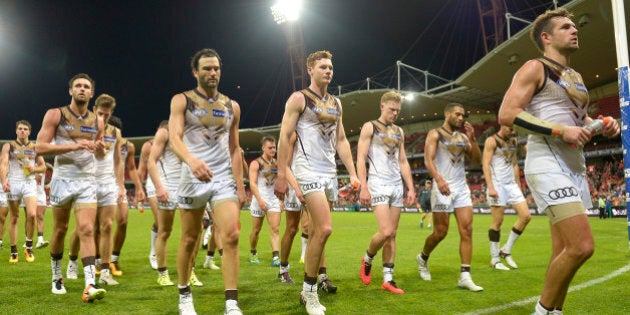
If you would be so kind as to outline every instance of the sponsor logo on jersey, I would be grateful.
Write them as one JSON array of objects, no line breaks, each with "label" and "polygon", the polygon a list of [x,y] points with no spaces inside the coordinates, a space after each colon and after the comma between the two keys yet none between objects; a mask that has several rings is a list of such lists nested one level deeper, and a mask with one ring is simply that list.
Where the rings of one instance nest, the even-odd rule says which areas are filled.
[{"label": "sponsor logo on jersey", "polygon": [[116,137],[104,136],[103,140],[106,142],[114,143],[116,141]]},{"label": "sponsor logo on jersey", "polygon": [[208,111],[202,108],[198,108],[200,109],[196,109],[192,110],[192,114],[195,116],[204,116],[208,114]]},{"label": "sponsor logo on jersey", "polygon": [[81,126],[80,129],[81,132],[84,133],[96,134],[97,132],[98,131],[94,128],[89,126]]},{"label": "sponsor logo on jersey", "polygon": [[216,109],[213,109],[212,112],[212,116],[214,117],[218,117],[222,118],[226,117],[226,115],[225,111],[220,110]]},{"label": "sponsor logo on jersey", "polygon": [[69,131],[73,131],[77,128],[73,127],[75,126],[70,124],[61,125],[63,126],[61,127],[65,130]]}]

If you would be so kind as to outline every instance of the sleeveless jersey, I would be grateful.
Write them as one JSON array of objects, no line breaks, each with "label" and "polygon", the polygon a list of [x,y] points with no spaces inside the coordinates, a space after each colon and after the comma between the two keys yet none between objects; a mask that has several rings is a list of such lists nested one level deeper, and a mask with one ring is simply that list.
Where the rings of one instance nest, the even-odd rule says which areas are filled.
[{"label": "sleeveless jersey", "polygon": [[399,163],[400,145],[403,140],[402,130],[399,126],[392,124],[388,126],[377,120],[371,122],[373,126],[373,131],[371,143],[368,150],[369,172],[369,180],[376,180],[380,183],[386,183],[390,184],[402,182]]},{"label": "sleeveless jersey", "polygon": [[9,152],[9,158],[8,181],[29,181],[35,179],[35,175],[32,172],[29,176],[25,175],[24,168],[25,163],[35,166],[35,160],[37,156],[35,149],[35,143],[30,141],[24,145],[14,140],[9,143],[10,147]]},{"label": "sleeveless jersey", "polygon": [[[542,62],[545,68],[546,79],[543,87],[532,99],[525,109],[529,113],[536,117],[553,123],[557,123],[569,126],[584,126],[587,115],[588,102],[574,101],[574,99],[588,99],[588,92],[581,81],[581,77],[575,79],[575,72],[567,67],[563,70],[574,72],[573,79],[558,74],[557,70],[549,67],[547,63]],[[528,146],[525,164],[524,172],[530,174],[558,172],[585,173],[585,160],[582,146],[573,147],[556,137],[539,135],[528,135]],[[581,98],[568,96],[567,88],[573,88],[572,94],[580,93],[585,95]]]},{"label": "sleeveless jersey", "polygon": [[[80,140],[85,140],[94,141],[97,131],[97,125],[96,116],[93,112],[89,111],[83,116],[78,116],[70,110],[69,105],[60,108],[61,116],[60,121],[55,133],[54,142],[59,145],[70,144],[76,143]],[[53,173],[53,177],[65,179],[83,179],[94,176],[95,159],[93,154],[87,150],[76,150],[60,154],[55,156],[55,160]]]},{"label": "sleeveless jersey", "polygon": [[118,139],[117,128],[107,123],[105,130],[103,138],[103,142],[105,146],[105,150],[106,154],[103,160],[95,159],[95,163],[96,167],[95,172],[96,179],[100,181],[107,180],[111,181],[116,179],[116,176],[114,168],[114,154]]},{"label": "sleeveless jersey", "polygon": [[182,162],[177,156],[170,148],[167,141],[165,144],[164,149],[162,153],[157,162],[158,169],[160,180],[165,187],[169,190],[176,190],[179,184],[181,176],[181,172]]},{"label": "sleeveless jersey", "polygon": [[517,152],[517,140],[514,136],[507,139],[502,138],[497,134],[493,135],[496,143],[496,147],[493,154],[490,165],[493,183],[512,183],[515,181],[514,166],[514,157]]},{"label": "sleeveless jersey", "polygon": [[255,160],[258,162],[259,166],[257,183],[259,191],[262,197],[266,200],[270,199],[274,197],[274,185],[276,181],[278,169],[277,161],[274,157],[268,163],[263,157],[259,157]]},{"label": "sleeveless jersey", "polygon": [[[234,114],[231,101],[228,97],[222,94],[218,94],[215,98],[207,98],[200,93],[195,89],[183,93],[186,98],[185,125],[184,130],[183,141],[191,154],[197,158],[205,162],[213,172],[213,181],[217,181],[229,179],[233,179],[231,164],[231,156],[229,150],[229,134],[234,118]],[[182,182],[187,183],[199,183],[199,180],[194,177],[187,164],[182,165]]]},{"label": "sleeveless jersey", "polygon": [[466,184],[464,158],[465,160],[465,152],[468,142],[468,138],[462,133],[458,131],[450,133],[442,127],[435,129],[438,132],[439,136],[438,144],[435,157],[435,164],[438,172],[449,185],[456,184]]},{"label": "sleeveless jersey", "polygon": [[335,161],[336,147],[336,131],[338,122],[341,116],[341,106],[338,100],[328,93],[322,98],[310,89],[305,89],[300,91],[305,97],[305,107],[298,120],[296,127],[297,140],[295,145],[293,157],[295,166],[294,170],[296,178],[310,177],[317,175],[332,177],[336,175],[336,165]]}]

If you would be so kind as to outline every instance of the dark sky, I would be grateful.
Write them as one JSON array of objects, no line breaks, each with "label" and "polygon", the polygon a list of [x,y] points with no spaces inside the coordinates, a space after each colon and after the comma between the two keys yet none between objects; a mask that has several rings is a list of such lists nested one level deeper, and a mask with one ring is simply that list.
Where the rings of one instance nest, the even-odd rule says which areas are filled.
[{"label": "dark sky", "polygon": [[[28,1],[0,0],[0,139],[15,138],[14,122],[25,118],[33,124],[33,140],[47,109],[69,104],[67,80],[78,72],[86,72],[96,80],[96,94],[107,93],[115,97],[118,104],[115,114],[124,120],[124,136],[144,136],[152,134],[160,120],[168,118],[170,98],[176,93],[193,88],[196,83],[191,74],[189,60],[194,52],[205,47],[216,48],[223,58],[222,79],[219,90],[239,102],[242,108],[241,129],[276,124],[280,122],[286,98],[292,90],[286,41],[282,29],[273,21],[269,8],[274,0],[184,1]],[[398,60],[449,79],[454,79],[484,55],[476,0],[414,1],[344,0],[305,0],[302,20],[306,53],[322,49],[331,50],[335,69],[333,85],[345,85],[379,73],[385,78],[392,73],[394,62]],[[527,18],[528,10],[548,6],[551,1],[535,0],[506,0],[511,12],[521,12]]]}]

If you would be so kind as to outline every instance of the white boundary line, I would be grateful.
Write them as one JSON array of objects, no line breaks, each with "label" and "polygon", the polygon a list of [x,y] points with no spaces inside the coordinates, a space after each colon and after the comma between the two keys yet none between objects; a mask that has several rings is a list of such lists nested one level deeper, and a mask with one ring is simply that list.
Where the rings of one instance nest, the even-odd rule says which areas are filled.
[{"label": "white boundary line", "polygon": [[[473,311],[459,314],[464,315],[473,315],[486,314],[498,312],[506,310],[514,307],[521,306],[529,304],[533,304],[537,302],[540,296],[534,296],[521,300],[497,306]],[[569,287],[569,292],[577,291],[609,280],[622,274],[630,271],[630,263],[620,268],[607,275],[573,286]]]}]

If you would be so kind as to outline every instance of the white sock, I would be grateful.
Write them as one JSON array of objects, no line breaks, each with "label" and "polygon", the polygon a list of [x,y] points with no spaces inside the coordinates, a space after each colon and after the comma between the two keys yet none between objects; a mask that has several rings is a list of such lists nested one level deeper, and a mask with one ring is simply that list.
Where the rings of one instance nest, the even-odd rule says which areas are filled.
[{"label": "white sock", "polygon": [[282,274],[282,273],[289,272],[289,265],[288,265],[285,267],[281,265],[280,268],[280,269],[279,273]]},{"label": "white sock", "polygon": [[43,235],[39,235],[41,236],[38,236],[38,241],[36,242],[40,243],[43,243],[44,242]]},{"label": "white sock", "polygon": [[308,241],[308,238],[303,237],[301,238],[302,244],[302,249],[301,258],[302,260],[305,256],[306,249]]},{"label": "white sock", "polygon": [[227,299],[225,303],[226,305],[226,309],[232,308],[234,307],[238,307],[238,304],[236,300],[230,299],[228,301]]},{"label": "white sock", "polygon": [[373,257],[369,257],[369,256],[366,251],[366,254],[364,256],[364,262],[369,265],[371,265],[373,260]]},{"label": "white sock", "polygon": [[511,231],[507,241],[504,245],[502,249],[503,252],[506,253],[511,253],[513,245],[519,237],[520,235],[516,233],[513,231]]},{"label": "white sock", "polygon": [[383,283],[385,283],[389,282],[393,280],[393,268],[387,267],[383,267]]},{"label": "white sock", "polygon": [[54,281],[62,278],[62,272],[61,270],[62,260],[54,260],[52,257],[51,259],[52,279]]},{"label": "white sock", "polygon": [[303,282],[303,291],[306,292],[317,292],[317,284],[311,285],[305,282]]},{"label": "white sock", "polygon": [[155,255],[155,244],[157,236],[157,231],[155,231],[151,230],[151,244],[150,255]]},{"label": "white sock", "polygon": [[490,250],[492,263],[495,263],[500,261],[499,254],[499,250],[500,244],[501,243],[497,242],[490,241]]},{"label": "white sock", "polygon": [[118,261],[119,257],[118,255],[112,255],[111,257],[111,261],[112,263],[116,263]]},{"label": "white sock", "polygon": [[88,285],[95,285],[95,266],[93,265],[88,265],[83,267],[84,271],[85,284],[86,288]]}]

